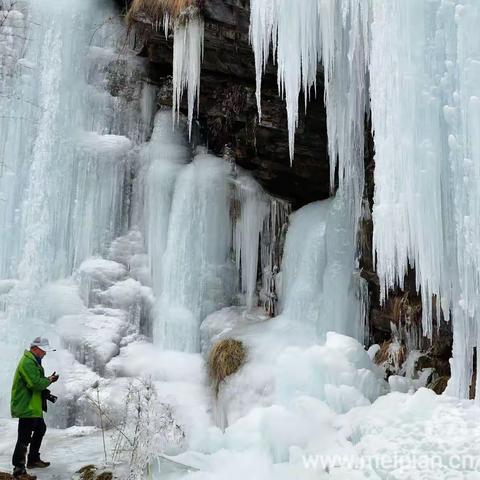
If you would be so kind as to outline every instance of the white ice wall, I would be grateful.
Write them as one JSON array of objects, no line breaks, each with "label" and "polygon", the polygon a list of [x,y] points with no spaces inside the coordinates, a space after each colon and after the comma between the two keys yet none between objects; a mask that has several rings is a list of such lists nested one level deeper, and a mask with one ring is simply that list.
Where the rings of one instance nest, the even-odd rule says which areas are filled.
[{"label": "white ice wall", "polygon": [[[87,255],[102,253],[120,230],[122,218],[122,198],[127,157],[132,145],[128,135],[135,141],[142,137],[141,131],[150,121],[136,102],[132,101],[130,113],[120,91],[114,96],[106,89],[114,84],[111,76],[128,69],[126,58],[113,51],[122,28],[113,18],[113,4],[105,0],[29,0],[14,3],[22,12],[13,12],[7,23],[1,27],[0,112],[0,153],[3,166],[0,177],[0,278],[9,280],[2,296],[1,331],[8,334],[2,336],[1,345],[8,354],[0,369],[0,378],[3,385],[8,385],[19,353],[36,335],[55,335],[54,328],[42,308],[41,287],[47,283],[71,275]],[[9,389],[1,391],[1,405],[5,405]],[[133,99],[141,94],[138,85],[131,91]],[[126,114],[120,116],[112,112],[115,107]],[[93,63],[101,68],[92,68]]]}]

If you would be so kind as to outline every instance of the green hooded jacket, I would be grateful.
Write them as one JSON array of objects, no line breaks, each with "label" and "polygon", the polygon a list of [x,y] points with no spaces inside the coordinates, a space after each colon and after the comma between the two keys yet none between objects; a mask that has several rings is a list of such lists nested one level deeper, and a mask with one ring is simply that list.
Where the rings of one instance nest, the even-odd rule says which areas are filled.
[{"label": "green hooded jacket", "polygon": [[29,351],[25,351],[18,365],[14,378],[11,395],[11,414],[13,418],[39,418],[43,417],[42,404],[42,391],[46,389],[51,383],[45,376],[43,367],[38,363],[34,355]]}]

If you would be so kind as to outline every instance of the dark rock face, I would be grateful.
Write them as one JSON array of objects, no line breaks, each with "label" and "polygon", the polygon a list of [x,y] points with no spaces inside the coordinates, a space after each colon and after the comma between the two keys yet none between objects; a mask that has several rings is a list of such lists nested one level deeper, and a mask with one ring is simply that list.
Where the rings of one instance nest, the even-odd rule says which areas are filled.
[{"label": "dark rock face", "polygon": [[[200,106],[197,118],[197,125],[203,139],[214,153],[221,155],[226,145],[232,150],[237,164],[251,171],[268,192],[289,200],[297,207],[329,196],[329,166],[327,149],[326,116],[323,101],[323,76],[318,76],[317,98],[310,101],[306,115],[302,108],[296,135],[295,157],[290,167],[287,122],[285,103],[278,95],[276,68],[270,64],[263,79],[262,98],[262,121],[258,121],[255,92],[256,80],[253,52],[249,43],[249,2],[242,0],[207,0],[204,5],[205,25],[205,52],[202,67]],[[163,88],[159,103],[171,106],[171,82],[173,49],[172,38],[166,39],[163,31],[156,31],[150,24],[139,19],[135,32],[137,49],[149,60],[149,81]],[[187,105],[185,99],[180,107],[183,114],[187,111]],[[123,6],[125,1],[117,0]]]},{"label": "dark rock face", "polygon": [[131,1],[132,0],[112,0],[123,10],[121,11],[126,11],[130,5]]}]

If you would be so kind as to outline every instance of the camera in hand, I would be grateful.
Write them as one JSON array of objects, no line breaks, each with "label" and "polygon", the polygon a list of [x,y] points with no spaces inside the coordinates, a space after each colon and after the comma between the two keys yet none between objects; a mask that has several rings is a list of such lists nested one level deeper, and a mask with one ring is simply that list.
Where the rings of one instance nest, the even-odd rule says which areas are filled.
[{"label": "camera in hand", "polygon": [[46,400],[52,403],[55,403],[57,401],[58,397],[54,395],[50,394],[52,393],[47,393],[46,396]]},{"label": "camera in hand", "polygon": [[57,401],[58,397],[52,394],[50,390],[46,389],[42,392],[42,410],[47,413],[47,402],[55,403]]}]

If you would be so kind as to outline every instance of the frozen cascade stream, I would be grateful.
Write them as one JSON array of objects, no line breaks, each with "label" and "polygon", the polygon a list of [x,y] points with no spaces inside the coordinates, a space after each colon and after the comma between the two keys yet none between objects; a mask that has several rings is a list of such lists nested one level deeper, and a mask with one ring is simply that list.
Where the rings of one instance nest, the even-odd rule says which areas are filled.
[{"label": "frozen cascade stream", "polygon": [[[116,75],[126,79],[134,72],[114,50],[125,29],[112,16],[114,12],[111,2],[88,0],[26,0],[17,2],[11,18],[2,29],[2,35],[12,22],[17,23],[12,35],[9,62],[2,68],[0,107],[0,137],[2,161],[0,220],[0,268],[3,313],[0,320],[1,330],[10,333],[0,341],[10,361],[3,362],[0,368],[2,384],[8,384],[18,354],[34,332],[57,337],[47,315],[43,310],[40,288],[47,283],[70,276],[75,268],[89,255],[102,254],[116,235],[120,234],[123,216],[122,195],[127,157],[133,143],[142,140],[150,123],[148,108],[131,108],[121,95],[112,96],[105,88],[114,83]],[[147,105],[151,102],[149,89],[140,90],[132,93]],[[8,393],[5,388],[1,394],[3,407]]]},{"label": "frozen cascade stream", "polygon": [[[289,210],[288,205],[266,195],[257,183],[242,171],[224,160],[208,154],[200,148],[190,162],[190,153],[180,132],[174,131],[169,112],[158,112],[152,137],[142,148],[133,205],[139,212],[133,217],[141,219],[140,226],[146,233],[153,290],[157,299],[154,311],[153,332],[154,342],[163,348],[194,352],[200,349],[199,327],[202,320],[211,313],[234,303],[247,306],[250,311],[261,301],[267,310],[274,310],[273,304],[277,302],[274,276],[278,271],[280,258],[277,237],[282,235]],[[257,273],[260,265],[262,285],[257,285]]]}]

